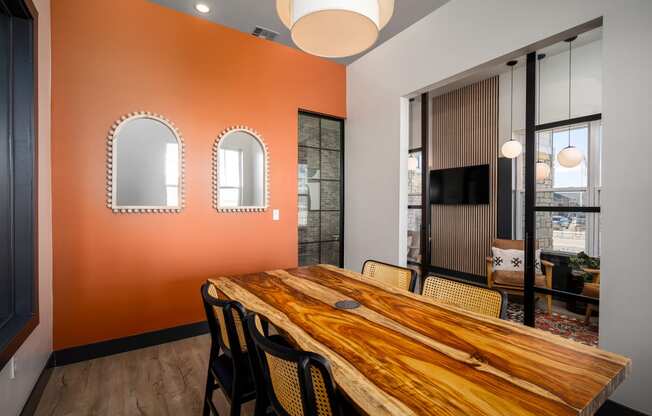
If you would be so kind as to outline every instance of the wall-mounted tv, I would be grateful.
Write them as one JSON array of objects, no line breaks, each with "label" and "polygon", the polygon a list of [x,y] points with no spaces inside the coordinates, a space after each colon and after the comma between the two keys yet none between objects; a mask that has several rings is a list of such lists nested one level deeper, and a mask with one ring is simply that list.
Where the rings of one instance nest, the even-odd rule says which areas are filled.
[{"label": "wall-mounted tv", "polygon": [[430,204],[461,205],[488,204],[490,183],[489,174],[489,165],[478,165],[465,167],[437,170],[430,170]]}]

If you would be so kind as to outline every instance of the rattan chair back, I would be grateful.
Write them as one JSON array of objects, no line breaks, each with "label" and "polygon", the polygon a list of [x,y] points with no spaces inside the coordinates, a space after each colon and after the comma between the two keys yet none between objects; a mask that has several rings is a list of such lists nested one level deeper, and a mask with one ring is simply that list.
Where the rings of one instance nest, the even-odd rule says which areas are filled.
[{"label": "rattan chair back", "polygon": [[405,290],[414,291],[415,279],[416,274],[414,270],[393,265],[373,260],[366,260],[363,266],[362,275],[376,279],[384,283],[398,287]]},{"label": "rattan chair back", "polygon": [[254,314],[249,314],[246,319],[246,327],[250,338],[255,346],[258,360],[264,380],[269,400],[276,414],[284,416],[337,416],[341,414],[335,394],[336,390],[332,378],[329,365],[326,359],[317,354],[296,350],[272,341],[263,334],[260,329],[263,325],[257,324],[258,318],[264,322],[264,318]]},{"label": "rattan chair back", "polygon": [[493,317],[504,319],[506,314],[507,300],[506,294],[502,291],[438,276],[430,276],[425,279],[422,295],[432,298],[438,301],[456,306],[469,311]]}]

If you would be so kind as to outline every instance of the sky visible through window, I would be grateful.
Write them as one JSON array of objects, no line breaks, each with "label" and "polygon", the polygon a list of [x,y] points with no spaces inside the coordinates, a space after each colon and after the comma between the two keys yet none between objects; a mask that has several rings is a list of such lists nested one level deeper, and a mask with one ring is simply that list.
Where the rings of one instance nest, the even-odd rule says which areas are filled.
[{"label": "sky visible through window", "polygon": [[554,165],[554,177],[553,182],[555,188],[582,187],[587,187],[587,181],[588,133],[588,127],[583,127],[570,130],[571,145],[576,147],[585,156],[580,164],[573,168],[566,168],[560,165],[556,159],[556,155],[568,145],[568,130],[553,132],[553,154],[555,158]]}]

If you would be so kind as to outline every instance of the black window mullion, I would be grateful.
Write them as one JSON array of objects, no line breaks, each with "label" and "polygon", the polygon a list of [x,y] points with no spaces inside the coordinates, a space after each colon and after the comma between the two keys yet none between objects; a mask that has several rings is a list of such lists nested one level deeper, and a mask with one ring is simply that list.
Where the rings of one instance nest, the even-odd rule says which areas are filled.
[{"label": "black window mullion", "polygon": [[534,209],[535,212],[562,212],[595,213],[600,213],[601,208],[596,206],[582,206],[578,207],[560,206],[535,206]]},{"label": "black window mullion", "polygon": [[524,300],[524,325],[535,327],[535,267],[536,213],[534,209],[536,200],[535,156],[536,142],[535,134],[536,110],[536,52],[532,52],[527,55],[526,74],[526,106],[525,123],[526,131],[525,164],[525,241]]},{"label": "black window mullion", "polygon": [[319,131],[318,135],[319,139],[319,158],[318,156],[319,162],[319,207],[320,211],[318,215],[319,230],[318,247],[318,253],[319,263],[323,263],[322,254],[322,215],[321,211],[323,204],[323,200],[322,179],[323,175],[322,166],[322,121],[323,120],[319,119]]},{"label": "black window mullion", "polygon": [[536,125],[534,127],[535,131],[541,131],[548,130],[556,128],[576,125],[574,124],[588,123],[602,119],[601,113],[597,113],[589,115],[577,117],[575,118],[542,124]]}]

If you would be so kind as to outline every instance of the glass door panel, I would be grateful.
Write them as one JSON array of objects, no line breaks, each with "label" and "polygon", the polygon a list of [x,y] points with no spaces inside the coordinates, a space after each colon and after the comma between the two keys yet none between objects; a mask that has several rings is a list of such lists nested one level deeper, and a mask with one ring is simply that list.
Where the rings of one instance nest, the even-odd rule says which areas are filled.
[{"label": "glass door panel", "polygon": [[343,182],[343,159],[342,152],[343,130],[343,121],[301,112],[299,116],[298,163],[298,215],[299,265],[304,266],[324,263],[342,266],[342,260]]},{"label": "glass door panel", "polygon": [[[526,251],[525,323],[584,344],[596,346],[598,342],[598,323],[594,316],[597,311],[600,289],[600,208],[602,139],[600,102],[576,100],[578,97],[593,98],[585,89],[575,88],[566,95],[556,94],[558,85],[570,86],[582,83],[581,72],[601,61],[598,55],[594,61],[577,63],[569,58],[569,43],[561,42],[527,56],[526,117],[526,152],[517,161],[517,182],[524,185],[517,188],[516,215],[524,225],[522,235],[531,249]],[[560,162],[560,153],[572,145],[582,158],[572,167],[565,167]],[[556,60],[566,63],[568,71],[554,71],[551,63]],[[599,54],[600,48],[591,48],[591,37],[580,33],[579,38],[589,39],[587,48]],[[554,106],[557,116],[551,119],[548,115]],[[597,113],[585,113],[589,108]]]}]

